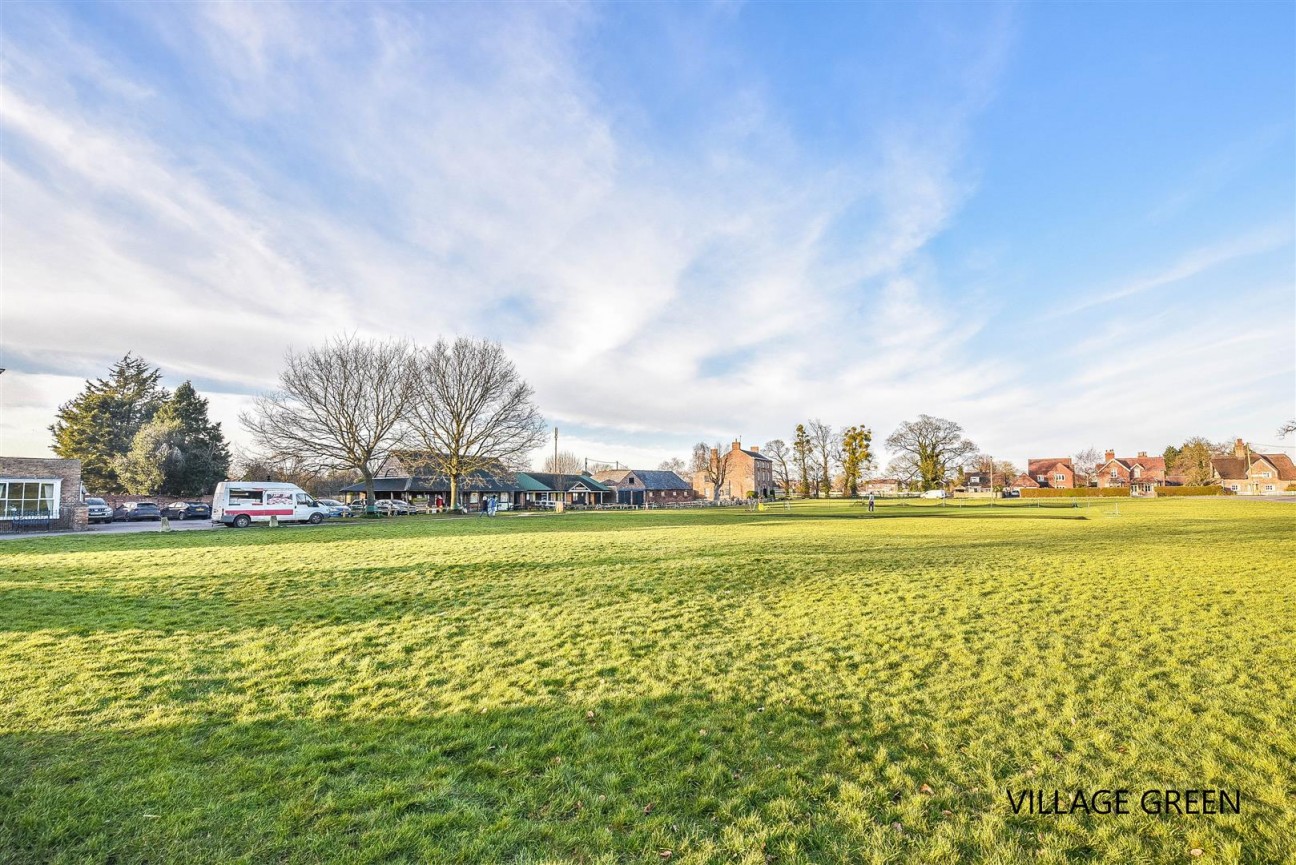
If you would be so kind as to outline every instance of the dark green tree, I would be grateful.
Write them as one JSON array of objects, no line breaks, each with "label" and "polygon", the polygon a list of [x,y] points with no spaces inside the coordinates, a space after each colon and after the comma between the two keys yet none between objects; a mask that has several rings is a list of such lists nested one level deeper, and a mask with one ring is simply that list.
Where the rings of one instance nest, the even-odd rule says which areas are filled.
[{"label": "dark green tree", "polygon": [[210,493],[217,482],[226,478],[230,469],[231,456],[220,425],[211,421],[208,413],[209,401],[199,395],[190,382],[186,381],[176,388],[170,399],[157,411],[156,419],[176,423],[181,431],[178,441],[179,459],[170,465],[161,492],[179,496],[198,496]]},{"label": "dark green tree", "polygon": [[167,392],[159,385],[161,374],[144,360],[129,353],[111,367],[107,378],[88,381],[82,393],[59,408],[56,421],[50,428],[54,438],[53,450],[59,457],[82,460],[82,481],[92,493],[124,491],[116,470],[116,460],[128,452],[139,429],[152,418],[168,397]]},{"label": "dark green tree", "polygon": [[861,425],[849,427],[842,432],[841,439],[841,462],[844,478],[844,496],[853,497],[858,496],[858,489],[863,470],[869,466],[873,460],[871,449],[872,434],[869,428]]}]

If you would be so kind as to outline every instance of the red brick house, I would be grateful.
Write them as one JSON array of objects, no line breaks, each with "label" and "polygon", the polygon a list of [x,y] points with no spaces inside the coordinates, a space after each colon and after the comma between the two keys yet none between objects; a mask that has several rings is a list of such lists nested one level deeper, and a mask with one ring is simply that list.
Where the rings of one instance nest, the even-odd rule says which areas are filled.
[{"label": "red brick house", "polygon": [[1118,487],[1129,488],[1132,495],[1154,495],[1156,487],[1166,485],[1171,482],[1168,477],[1164,457],[1149,457],[1146,451],[1139,452],[1136,457],[1116,457],[1114,450],[1108,450],[1096,472],[1097,485],[1101,488]]},{"label": "red brick house", "polygon": [[1087,478],[1076,471],[1070,458],[1035,458],[1028,460],[1028,469],[1009,484],[1011,488],[1020,489],[1026,488],[1071,489],[1088,486]]},{"label": "red brick house", "polygon": [[1266,454],[1255,452],[1241,439],[1236,439],[1233,456],[1219,456],[1211,459],[1214,478],[1225,488],[1241,495],[1279,495],[1289,491],[1288,487],[1296,487],[1296,465],[1289,456],[1283,453],[1272,453]]}]

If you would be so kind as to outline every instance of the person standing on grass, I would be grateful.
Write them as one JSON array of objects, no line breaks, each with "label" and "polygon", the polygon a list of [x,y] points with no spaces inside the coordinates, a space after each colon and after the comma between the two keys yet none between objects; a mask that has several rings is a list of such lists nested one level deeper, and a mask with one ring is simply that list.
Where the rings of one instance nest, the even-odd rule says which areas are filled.
[{"label": "person standing on grass", "polygon": [[444,506],[444,500],[442,496],[438,494],[435,499],[435,512],[440,513]]},{"label": "person standing on grass", "polygon": [[875,496],[874,491],[870,490],[868,494],[868,499],[867,508],[869,513],[873,513],[875,510]]}]

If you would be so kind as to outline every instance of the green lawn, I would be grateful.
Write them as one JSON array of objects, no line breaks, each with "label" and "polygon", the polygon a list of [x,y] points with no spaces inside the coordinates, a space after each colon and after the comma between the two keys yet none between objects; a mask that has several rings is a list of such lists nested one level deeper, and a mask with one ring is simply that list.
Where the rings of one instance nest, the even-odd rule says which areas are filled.
[{"label": "green lawn", "polygon": [[[0,542],[0,862],[663,862],[848,862],[1296,862],[1296,505],[1235,500],[1098,501],[967,507],[885,503],[873,519],[859,505],[799,506],[795,510],[544,515],[455,520],[412,518],[307,528],[61,538]],[[1240,789],[1241,815],[1016,816],[1007,805],[1005,789]]]}]

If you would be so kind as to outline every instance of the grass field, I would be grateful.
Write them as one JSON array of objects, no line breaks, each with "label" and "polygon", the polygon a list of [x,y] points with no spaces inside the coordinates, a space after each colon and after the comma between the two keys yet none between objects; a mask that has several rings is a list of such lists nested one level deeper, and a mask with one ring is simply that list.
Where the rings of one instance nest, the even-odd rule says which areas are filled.
[{"label": "grass field", "polygon": [[[0,862],[1004,862],[1296,862],[1296,505],[1235,500],[1119,501],[1094,500],[1081,507],[885,505],[870,519],[858,505],[803,505],[793,510],[510,516],[489,520],[404,519],[309,528],[55,538],[0,543]],[[1242,793],[1241,815],[1014,816],[1005,789],[1221,788]]]}]

